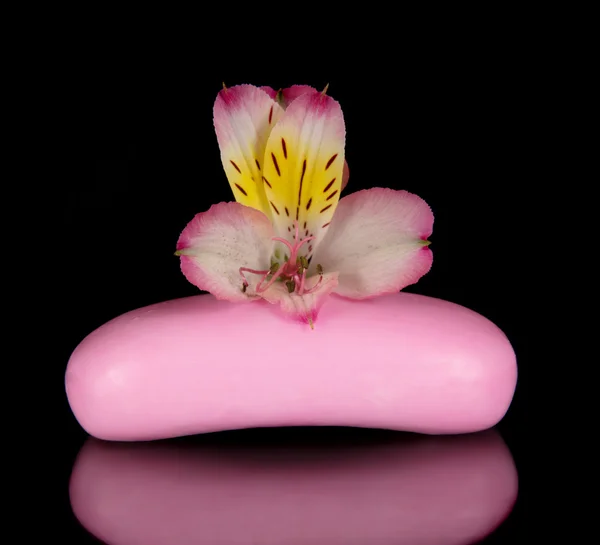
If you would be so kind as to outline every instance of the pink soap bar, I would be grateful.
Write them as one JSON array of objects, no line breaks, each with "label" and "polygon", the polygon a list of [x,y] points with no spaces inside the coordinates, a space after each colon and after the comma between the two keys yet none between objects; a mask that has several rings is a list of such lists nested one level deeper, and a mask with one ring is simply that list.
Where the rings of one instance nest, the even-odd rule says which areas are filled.
[{"label": "pink soap bar", "polygon": [[164,302],[129,312],[105,324],[84,339],[71,356],[66,373],[66,390],[71,408],[82,427],[97,439],[129,441],[159,439],[228,429],[281,426],[346,426],[384,428],[434,434],[465,433],[490,428],[503,417],[513,397],[517,374],[515,354],[507,338],[493,323],[475,312],[448,302],[415,294],[399,293],[365,301],[350,301],[332,295],[323,307],[314,329],[284,317],[277,307],[261,302],[240,304],[218,301],[209,294]]},{"label": "pink soap bar", "polygon": [[509,514],[517,497],[518,483],[516,470],[507,447],[494,431],[448,437],[414,437],[350,447],[337,444],[326,446],[228,448],[218,443],[180,447],[161,443],[121,444],[88,440],[77,459],[72,473],[69,490],[73,512],[84,527],[104,542],[114,545],[198,545],[206,544],[269,545],[296,543],[306,545],[376,544],[381,545],[463,545],[483,538],[497,527]]}]

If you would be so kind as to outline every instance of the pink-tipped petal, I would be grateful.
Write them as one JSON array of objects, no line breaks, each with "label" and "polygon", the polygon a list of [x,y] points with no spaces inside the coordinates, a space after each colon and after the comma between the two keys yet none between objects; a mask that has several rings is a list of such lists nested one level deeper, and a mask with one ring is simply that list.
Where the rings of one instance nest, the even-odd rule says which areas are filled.
[{"label": "pink-tipped petal", "polygon": [[277,91],[272,88],[273,87],[267,86],[260,86],[259,88],[267,93],[271,99],[276,100],[277,96]]},{"label": "pink-tipped petal", "polygon": [[293,243],[296,221],[302,237],[314,237],[313,241],[302,250],[309,259],[332,218],[338,202],[343,175],[345,136],[345,125],[340,103],[322,92],[312,91],[303,94],[294,100],[285,111],[269,136],[265,153],[264,175],[270,182],[265,188],[267,197],[273,210],[272,220],[279,236]]},{"label": "pink-tipped petal", "polygon": [[292,85],[294,86],[277,91],[269,86],[261,86],[260,88],[268,94],[272,99],[277,101],[280,106],[285,110],[295,99],[309,92],[316,92],[316,89],[307,85]]},{"label": "pink-tipped petal", "polygon": [[220,90],[214,105],[214,125],[221,153],[222,163],[236,201],[261,211],[270,217],[271,211],[265,196],[262,165],[266,143],[272,129],[276,124],[283,110],[263,89],[249,85],[240,85]]},{"label": "pink-tipped petal", "polygon": [[252,208],[236,203],[219,203],[211,207],[208,211],[198,214],[190,221],[181,234],[177,244],[177,255],[181,255],[181,270],[188,280],[202,290],[212,293],[216,298],[237,302],[246,301],[255,296],[253,289],[260,278],[255,275],[246,275],[251,284],[244,293],[242,289],[243,281],[239,271],[241,266],[256,270],[269,269],[272,244],[271,238],[274,234],[270,221],[264,214]]},{"label": "pink-tipped petal", "polygon": [[[290,293],[284,283],[276,282],[267,290],[260,295],[271,304],[279,304],[283,311],[298,320],[311,325],[315,323],[320,309],[325,302],[328,296],[336,287],[338,283],[338,273],[322,274],[322,280],[316,289],[310,293],[300,296],[296,293]],[[317,275],[308,279],[306,283],[306,288],[310,289],[319,282],[319,276]]]},{"label": "pink-tipped petal", "polygon": [[313,93],[317,91],[316,89],[310,86],[306,85],[294,85],[290,87],[282,90],[283,100],[284,98],[283,105],[284,109],[288,107],[295,99],[307,93]]},{"label": "pink-tipped petal", "polygon": [[361,299],[398,291],[407,286],[415,283],[431,268],[432,256],[427,239],[432,232],[434,218],[431,210],[422,198],[408,192],[382,188],[375,188],[356,192],[341,199],[332,222],[313,262],[313,267],[318,263],[327,271],[339,271],[339,281],[335,293],[350,298]]}]

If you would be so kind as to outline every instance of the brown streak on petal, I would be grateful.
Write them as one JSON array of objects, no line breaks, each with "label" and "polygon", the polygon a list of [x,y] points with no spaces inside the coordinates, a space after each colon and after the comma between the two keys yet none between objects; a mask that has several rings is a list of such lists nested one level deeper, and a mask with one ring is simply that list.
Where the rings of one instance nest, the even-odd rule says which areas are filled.
[{"label": "brown streak on petal", "polygon": [[268,121],[270,125],[271,124],[273,111],[273,104],[270,109]]},{"label": "brown streak on petal", "polygon": [[302,189],[303,185],[303,181],[306,170],[306,159],[304,159],[303,164],[302,171],[299,188],[298,199],[298,206],[300,206],[301,202]]},{"label": "brown streak on petal", "polygon": [[329,209],[329,207],[330,209],[332,205],[330,203],[329,205],[325,207],[321,210],[320,209],[320,213],[322,213]]},{"label": "brown streak on petal", "polygon": [[274,210],[277,214],[278,216],[279,214],[279,212],[277,208],[272,201],[269,201]]},{"label": "brown streak on petal", "polygon": [[338,190],[336,190],[330,194],[326,199],[327,200],[329,200],[335,196],[338,192]]},{"label": "brown streak on petal", "polygon": [[328,222],[323,225],[322,224],[322,228],[324,228],[328,226],[331,222]]},{"label": "brown streak on petal", "polygon": [[330,158],[326,165],[325,170],[327,170],[331,165],[334,161],[338,155],[337,153]]},{"label": "brown streak on petal", "polygon": [[239,173],[241,174],[241,171],[237,164],[232,160],[230,160],[230,162],[233,166],[238,172]]},{"label": "brown streak on petal", "polygon": [[243,187],[236,183],[235,185],[239,190],[241,192],[246,196],[248,195],[246,191],[243,188]]},{"label": "brown streak on petal", "polygon": [[268,185],[269,188],[273,188],[272,187],[268,180],[263,176],[262,178],[264,182]]},{"label": "brown streak on petal", "polygon": [[309,252],[312,251],[312,245],[309,245],[308,250]]},{"label": "brown streak on petal", "polygon": [[299,215],[299,207],[297,207],[296,214],[296,221],[298,221]]},{"label": "brown streak on petal", "polygon": [[325,188],[323,191],[325,194],[333,184],[335,182],[336,178],[334,177]]},{"label": "brown streak on petal", "polygon": [[289,217],[289,211],[287,207],[285,207],[285,212],[287,217]]},{"label": "brown streak on petal", "polygon": [[257,167],[259,170],[261,169],[260,164],[258,160],[258,159],[255,158],[255,162]]},{"label": "brown streak on petal", "polygon": [[273,162],[278,175],[281,176],[280,170],[278,165],[277,160],[274,154],[275,153],[271,153],[272,160]]},{"label": "brown streak on petal", "polygon": [[307,229],[305,232],[305,237],[308,237],[309,233],[309,232]]},{"label": "brown streak on petal", "polygon": [[284,138],[281,139],[282,148],[285,160],[286,158],[287,160],[287,150],[286,143]]},{"label": "brown streak on petal", "polygon": [[306,206],[306,210],[308,211],[309,210],[312,203],[312,197],[311,197],[308,202]]},{"label": "brown streak on petal", "polygon": [[304,224],[303,228],[304,227],[305,230],[307,227],[307,223],[305,220]]}]

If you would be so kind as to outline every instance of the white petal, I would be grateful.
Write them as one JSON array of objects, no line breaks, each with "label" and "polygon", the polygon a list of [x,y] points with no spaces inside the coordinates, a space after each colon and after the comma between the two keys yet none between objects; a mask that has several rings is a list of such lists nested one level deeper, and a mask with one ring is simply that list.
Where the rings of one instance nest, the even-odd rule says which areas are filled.
[{"label": "white petal", "polygon": [[327,233],[321,243],[311,264],[311,272],[319,263],[325,272],[339,271],[338,287],[333,292],[350,298],[361,299],[398,291],[406,286],[416,282],[431,268],[432,256],[427,240],[433,229],[433,215],[428,205],[420,197],[407,192],[381,188],[374,188],[354,193],[341,199]]},{"label": "white petal", "polygon": [[177,245],[177,255],[181,255],[181,269],[188,280],[202,290],[208,291],[218,298],[236,302],[245,301],[254,296],[253,288],[260,279],[259,275],[245,273],[250,285],[245,291],[242,289],[243,279],[239,272],[240,266],[258,270],[268,269],[273,245],[271,238],[274,234],[270,221],[263,213],[238,203],[220,203],[212,206],[207,212],[196,215],[182,232]]},{"label": "white petal", "polygon": [[[329,294],[334,290],[337,285],[337,273],[324,274],[322,280],[314,292],[300,296],[295,293],[289,293],[287,288],[284,283],[276,282],[268,289],[260,295],[271,304],[279,304],[282,310],[294,318],[305,323],[312,325],[316,322],[320,308],[325,302]],[[316,285],[319,280],[319,275],[308,279],[306,286],[309,289]]]}]

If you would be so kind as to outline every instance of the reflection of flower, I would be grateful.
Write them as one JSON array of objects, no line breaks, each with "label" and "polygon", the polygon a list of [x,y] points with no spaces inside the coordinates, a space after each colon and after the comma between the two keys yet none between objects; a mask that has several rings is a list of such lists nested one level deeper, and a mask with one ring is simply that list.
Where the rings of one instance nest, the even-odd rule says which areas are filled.
[{"label": "reflection of flower", "polygon": [[344,158],[345,124],[339,103],[327,95],[307,86],[295,86],[277,93],[270,88],[242,85],[220,90],[214,106],[214,122],[224,168],[237,203],[220,203],[195,216],[181,234],[177,246],[183,273],[190,282],[220,299],[239,302],[262,298],[312,325],[327,295],[333,293],[350,298],[361,299],[394,292],[419,280],[431,267],[432,257],[427,238],[432,233],[433,215],[423,199],[405,191],[377,188],[360,191],[339,199],[346,168]]}]

